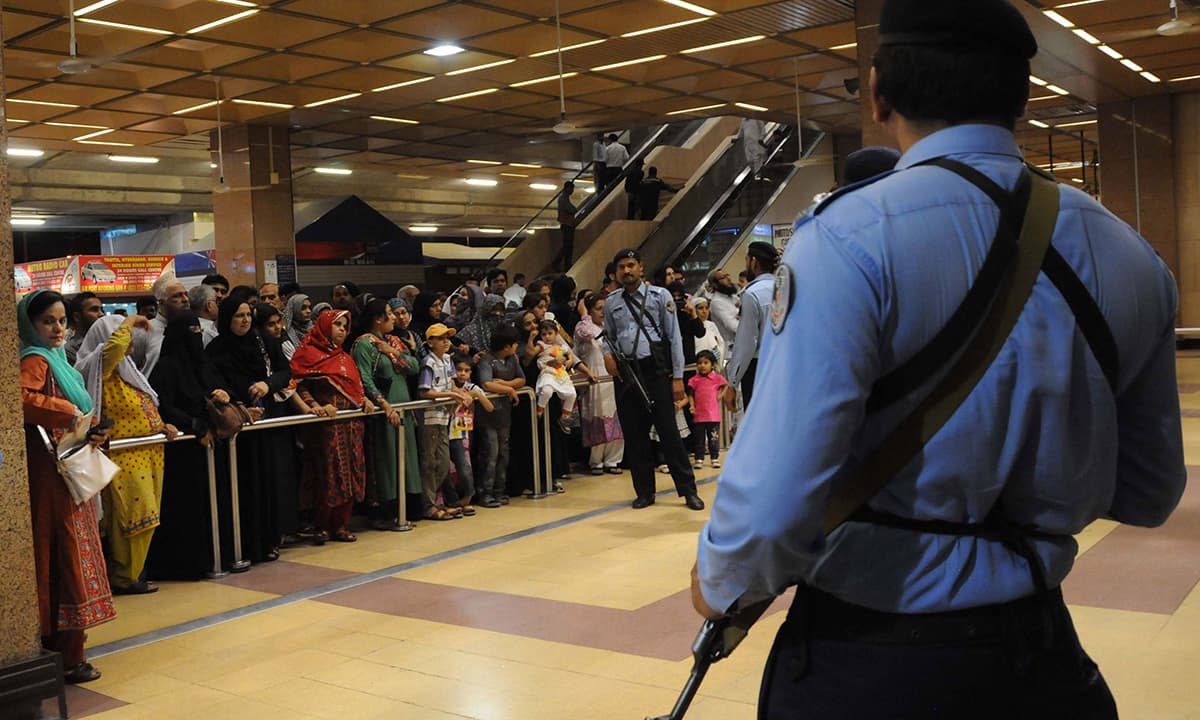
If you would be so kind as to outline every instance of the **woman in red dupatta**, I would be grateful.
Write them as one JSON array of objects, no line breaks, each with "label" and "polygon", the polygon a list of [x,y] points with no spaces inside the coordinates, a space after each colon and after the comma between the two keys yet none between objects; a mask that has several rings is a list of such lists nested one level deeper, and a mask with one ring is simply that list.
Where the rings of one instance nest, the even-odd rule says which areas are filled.
[{"label": "woman in red dupatta", "polygon": [[[330,538],[343,542],[354,542],[357,538],[346,528],[354,503],[364,499],[366,476],[363,446],[364,424],[361,418],[336,422],[316,423],[303,427],[304,459],[300,504],[302,509],[315,509],[316,541],[321,543]],[[349,331],[350,313],[343,310],[322,313],[296,350],[291,361],[292,375],[298,393],[315,415],[333,417],[339,410],[360,409],[370,412],[375,408],[365,396],[359,372],[353,358],[341,347]]]}]

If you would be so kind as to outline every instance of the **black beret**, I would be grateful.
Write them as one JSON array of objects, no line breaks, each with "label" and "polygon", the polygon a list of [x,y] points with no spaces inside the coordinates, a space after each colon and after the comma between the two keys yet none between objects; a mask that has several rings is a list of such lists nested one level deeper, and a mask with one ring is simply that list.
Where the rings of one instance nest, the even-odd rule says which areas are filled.
[{"label": "black beret", "polygon": [[900,152],[892,148],[880,146],[871,146],[852,152],[847,156],[843,167],[842,178],[843,184],[849,185],[873,178],[894,168],[900,157]]},{"label": "black beret", "polygon": [[614,266],[619,263],[622,259],[631,258],[641,262],[641,257],[638,251],[632,248],[624,248],[616,253],[614,256],[613,261]]},{"label": "black beret", "polygon": [[750,243],[747,249],[747,254],[752,257],[765,261],[772,262],[778,262],[779,258],[779,251],[773,244],[763,241],[755,241]]},{"label": "black beret", "polygon": [[1030,59],[1038,52],[1037,43],[1024,17],[1008,0],[885,0],[880,17],[880,46],[929,46],[989,51]]}]

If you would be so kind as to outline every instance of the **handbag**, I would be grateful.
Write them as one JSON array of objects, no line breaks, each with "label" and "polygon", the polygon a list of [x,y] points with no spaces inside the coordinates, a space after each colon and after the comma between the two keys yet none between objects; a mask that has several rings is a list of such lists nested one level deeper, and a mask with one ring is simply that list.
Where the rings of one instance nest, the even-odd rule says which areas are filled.
[{"label": "handbag", "polygon": [[253,419],[242,402],[224,402],[208,398],[206,402],[206,409],[215,436],[220,439],[227,439],[233,437],[242,429],[243,425],[253,424]]},{"label": "handbag", "polygon": [[[56,449],[45,429],[38,426],[44,444],[55,460],[58,472],[76,505],[86,503],[107,486],[121,469],[102,452],[88,442],[86,432],[68,432],[62,438]],[[90,421],[77,424],[78,429],[90,427]]]}]

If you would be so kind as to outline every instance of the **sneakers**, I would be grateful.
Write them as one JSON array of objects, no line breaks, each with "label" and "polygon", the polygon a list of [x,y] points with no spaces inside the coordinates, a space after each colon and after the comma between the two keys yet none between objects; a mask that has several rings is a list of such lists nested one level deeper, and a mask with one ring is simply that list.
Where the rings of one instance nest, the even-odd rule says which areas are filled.
[{"label": "sneakers", "polygon": [[698,456],[693,458],[693,468],[703,468],[703,459]]},{"label": "sneakers", "polygon": [[484,495],[479,503],[480,506],[486,508],[497,508],[501,507],[501,502],[492,495]]},{"label": "sneakers", "polygon": [[502,494],[496,498],[500,505],[507,505],[511,502],[509,496],[505,494]]},{"label": "sneakers", "polygon": [[711,467],[714,468],[720,468],[721,466],[720,460],[715,457],[711,459]]},{"label": "sneakers", "polygon": [[572,433],[572,429],[569,424],[570,416],[561,416],[558,421],[559,426],[563,433],[569,435]]},{"label": "sneakers", "polygon": [[665,464],[661,464],[656,469],[658,473],[669,474],[670,472],[669,466]]},{"label": "sneakers", "polygon": [[604,467],[594,467],[590,469],[590,474],[594,476],[598,476],[604,474]]}]

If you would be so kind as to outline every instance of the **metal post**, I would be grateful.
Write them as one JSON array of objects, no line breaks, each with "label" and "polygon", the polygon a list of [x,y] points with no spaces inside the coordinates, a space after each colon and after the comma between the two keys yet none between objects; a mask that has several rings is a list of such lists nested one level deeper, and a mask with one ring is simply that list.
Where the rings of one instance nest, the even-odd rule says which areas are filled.
[{"label": "metal post", "polygon": [[234,560],[231,566],[231,571],[236,573],[247,571],[252,563],[243,559],[240,525],[240,508],[238,482],[238,472],[236,434],[228,440],[230,465],[230,478],[234,556]]},{"label": "metal post", "polygon": [[228,574],[222,569],[221,558],[220,533],[220,525],[218,511],[218,505],[215,454],[215,437],[206,449],[206,461],[209,484],[209,494],[211,521],[211,534],[213,565],[211,572],[205,574],[208,579],[222,578]]},{"label": "metal post", "polygon": [[396,428],[398,435],[397,447],[398,479],[398,511],[397,522],[399,531],[411,531],[416,527],[407,521],[406,458],[406,413],[400,409],[401,424]]},{"label": "metal post", "polygon": [[[529,395],[531,426],[533,474],[532,498],[537,498],[544,497],[545,493],[539,491],[539,485],[541,473],[541,461],[538,450],[538,438],[536,404],[536,395],[531,391]],[[548,464],[546,469],[550,470]]]},{"label": "metal post", "polygon": [[553,487],[554,481],[551,448],[551,436],[550,417],[548,411],[541,416],[544,433],[545,442],[543,446],[543,461],[546,471],[545,475],[546,479],[546,483],[541,494],[537,494],[535,485],[535,490],[534,499],[540,499],[548,496],[554,494]]}]

